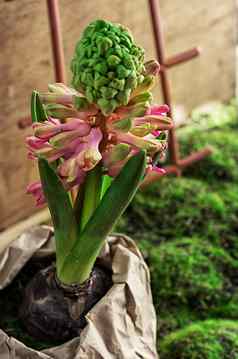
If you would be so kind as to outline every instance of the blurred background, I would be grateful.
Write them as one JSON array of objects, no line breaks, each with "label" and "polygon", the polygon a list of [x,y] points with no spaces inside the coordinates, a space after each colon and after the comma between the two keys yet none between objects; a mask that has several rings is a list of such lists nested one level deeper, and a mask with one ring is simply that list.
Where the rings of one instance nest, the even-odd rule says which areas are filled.
[{"label": "blurred background", "polygon": [[[36,210],[31,196],[25,196],[26,185],[36,178],[36,171],[31,161],[26,160],[26,150],[24,144],[25,136],[31,132],[30,128],[18,129],[18,121],[29,116],[29,103],[30,95],[33,89],[45,90],[48,83],[55,81],[47,13],[46,1],[22,0],[0,0],[0,35],[1,43],[0,74],[1,78],[0,87],[1,118],[0,123],[0,229],[2,230],[22,219],[26,218]],[[166,44],[166,52],[169,56],[199,45],[202,49],[201,56],[188,63],[175,67],[168,72],[172,85],[173,102],[178,109],[182,110],[182,115],[189,113],[193,108],[212,100],[221,101],[226,101],[235,95],[235,48],[236,44],[235,27],[235,0],[192,0],[187,4],[182,0],[161,0],[161,7]],[[147,59],[156,58],[155,49],[148,4],[146,0],[128,1],[110,0],[59,0],[65,56],[67,70],[73,53],[75,44],[81,34],[82,29],[91,21],[97,18],[102,18],[115,22],[119,22],[130,28],[138,44],[145,48]],[[154,96],[159,99],[161,91],[158,84]],[[70,72],[68,71],[68,83],[70,83]]]}]

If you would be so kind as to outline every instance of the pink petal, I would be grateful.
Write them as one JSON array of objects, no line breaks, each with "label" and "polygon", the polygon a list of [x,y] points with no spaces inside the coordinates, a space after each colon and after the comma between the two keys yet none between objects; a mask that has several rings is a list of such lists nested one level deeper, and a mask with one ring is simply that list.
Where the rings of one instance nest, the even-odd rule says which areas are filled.
[{"label": "pink petal", "polygon": [[102,156],[98,149],[92,148],[88,148],[78,154],[76,158],[77,163],[80,168],[84,171],[89,171],[95,167],[100,161],[102,158]]},{"label": "pink petal", "polygon": [[152,106],[148,109],[146,114],[149,115],[166,115],[169,111],[170,110],[168,105],[164,104],[165,105],[154,105]]},{"label": "pink petal", "polygon": [[96,128],[92,128],[89,135],[83,139],[88,143],[88,147],[94,147],[92,148],[98,149],[100,143],[103,137],[102,133],[100,129],[95,127]]},{"label": "pink petal", "polygon": [[76,118],[70,118],[67,123],[61,125],[61,130],[64,131],[69,131],[78,130],[79,136],[87,136],[89,133],[91,129],[91,126],[87,123],[80,119]]},{"label": "pink petal", "polygon": [[161,133],[162,132],[158,130],[154,130],[152,133],[153,136],[158,137],[159,137],[159,136]]},{"label": "pink petal", "polygon": [[32,183],[27,186],[26,192],[27,194],[31,194],[35,193],[40,190],[41,192],[42,188],[42,185],[40,181],[36,181]]},{"label": "pink petal", "polygon": [[36,201],[36,207],[40,207],[46,203],[46,199],[45,199],[44,195],[40,195]]},{"label": "pink petal", "polygon": [[29,151],[27,154],[27,158],[31,160],[36,160],[37,158],[38,157],[34,155],[33,152]]},{"label": "pink petal", "polygon": [[132,149],[128,155],[127,157],[120,161],[118,161],[115,163],[109,165],[107,169],[107,171],[108,175],[112,177],[116,177],[120,172],[124,166],[132,156],[136,155],[138,152],[138,150],[136,149]]},{"label": "pink petal", "polygon": [[153,166],[152,169],[153,172],[156,172],[160,174],[165,174],[166,172],[166,170],[162,168],[155,166]]},{"label": "pink petal", "polygon": [[66,190],[70,190],[72,188],[77,185],[77,186],[81,185],[84,181],[86,177],[86,172],[83,171],[79,168],[78,168],[76,177],[75,178],[73,181],[68,181],[68,179],[63,177],[62,180],[63,183]]},{"label": "pink petal", "polygon": [[61,124],[60,120],[57,119],[52,117],[50,117],[48,118],[48,122],[50,122],[52,124],[56,125],[60,125]]},{"label": "pink petal", "polygon": [[36,181],[27,186],[26,194],[32,194],[35,198],[36,202],[36,206],[38,207],[46,203],[46,200],[43,192],[42,185],[40,181]]},{"label": "pink petal", "polygon": [[31,149],[35,150],[43,148],[45,145],[46,140],[45,139],[41,139],[35,136],[28,136],[26,139],[26,143]]}]

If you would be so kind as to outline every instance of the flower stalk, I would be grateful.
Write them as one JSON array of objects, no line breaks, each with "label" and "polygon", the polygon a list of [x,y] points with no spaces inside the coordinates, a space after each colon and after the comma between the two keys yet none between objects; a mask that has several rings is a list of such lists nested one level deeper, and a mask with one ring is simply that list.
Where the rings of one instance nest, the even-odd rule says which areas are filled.
[{"label": "flower stalk", "polygon": [[83,206],[82,207],[80,226],[80,231],[82,232],[88,222],[96,209],[100,201],[100,197],[102,184],[102,168],[101,164],[98,164],[93,170],[89,172],[85,181],[84,190]]}]

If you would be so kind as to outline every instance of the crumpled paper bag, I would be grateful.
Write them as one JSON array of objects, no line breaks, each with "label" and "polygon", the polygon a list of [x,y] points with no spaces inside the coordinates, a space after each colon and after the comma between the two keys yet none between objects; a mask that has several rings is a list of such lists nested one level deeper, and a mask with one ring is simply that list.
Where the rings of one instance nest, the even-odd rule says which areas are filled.
[{"label": "crumpled paper bag", "polygon": [[[90,311],[87,315],[87,324],[80,336],[73,339],[62,345],[41,351],[33,350],[14,338],[9,336],[0,329],[0,359],[99,359],[158,359],[156,348],[156,317],[152,301],[149,272],[141,254],[132,240],[122,234],[116,234],[109,237],[107,242],[100,255],[100,260],[102,264],[112,269],[113,286],[108,292]],[[25,264],[33,256],[45,256],[54,252],[53,232],[49,226],[39,226],[28,230],[11,243],[7,250],[0,254],[0,290],[10,283]]]}]

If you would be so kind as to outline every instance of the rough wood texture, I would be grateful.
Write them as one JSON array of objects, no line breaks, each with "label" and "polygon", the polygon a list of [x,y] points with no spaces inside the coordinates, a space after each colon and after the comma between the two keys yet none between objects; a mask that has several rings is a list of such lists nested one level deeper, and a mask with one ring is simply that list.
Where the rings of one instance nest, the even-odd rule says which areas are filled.
[{"label": "rough wood texture", "polygon": [[[33,88],[42,89],[46,88],[47,83],[54,81],[45,1],[23,0],[2,1],[0,3],[0,31],[1,47],[0,70],[0,103],[1,107],[0,132],[0,228],[4,229],[9,225],[25,218],[35,211],[32,199],[25,195],[25,186],[36,177],[36,170],[30,161],[26,161],[26,151],[24,147],[24,138],[30,130],[18,130],[17,121],[28,114],[29,104],[29,96]],[[233,0],[203,0],[199,1],[191,0],[188,6],[184,6],[184,0],[161,0],[165,28],[168,56],[196,45],[201,45],[204,50],[200,58],[170,70],[175,104],[186,104],[188,109],[205,101],[213,99],[227,99],[234,94],[235,62],[235,41],[234,37],[235,5]],[[112,0],[59,0],[60,4],[65,52],[68,66],[72,55],[75,43],[79,37],[82,29],[91,20],[100,17],[113,21],[121,22],[131,28],[137,41],[146,49],[148,59],[154,56],[154,50],[147,0],[128,1]],[[157,95],[160,90],[157,86]]]}]

